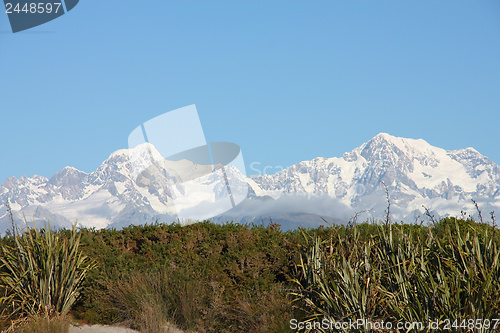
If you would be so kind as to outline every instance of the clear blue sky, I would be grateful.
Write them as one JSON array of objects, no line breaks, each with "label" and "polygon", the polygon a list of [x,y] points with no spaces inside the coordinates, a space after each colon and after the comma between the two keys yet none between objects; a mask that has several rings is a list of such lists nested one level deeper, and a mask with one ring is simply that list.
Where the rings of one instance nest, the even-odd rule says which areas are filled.
[{"label": "clear blue sky", "polygon": [[472,147],[500,164],[500,1],[375,0],[361,1],[140,1],[82,0],[71,12],[55,20],[25,32],[12,34],[5,11],[0,14],[0,184],[6,177],[38,174],[48,177],[68,165],[90,173],[114,151],[126,147],[129,133],[142,122],[168,111],[196,103],[207,141],[229,141],[241,145],[248,172],[250,163],[259,161],[261,166],[286,166],[320,156],[340,156],[382,131],[398,136],[424,139],[433,145],[448,149]]}]

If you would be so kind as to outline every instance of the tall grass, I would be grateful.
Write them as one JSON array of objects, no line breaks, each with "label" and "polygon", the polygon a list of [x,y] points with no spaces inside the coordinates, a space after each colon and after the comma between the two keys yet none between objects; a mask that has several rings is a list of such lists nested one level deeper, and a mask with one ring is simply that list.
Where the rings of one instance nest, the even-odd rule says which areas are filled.
[{"label": "tall grass", "polygon": [[287,323],[292,316],[290,309],[290,302],[286,297],[286,293],[276,288],[269,290],[257,290],[252,293],[246,293],[236,296],[232,295],[217,281],[204,281],[192,275],[185,270],[173,270],[167,268],[160,272],[138,272],[132,276],[128,274],[121,279],[107,282],[109,299],[106,307],[111,310],[116,309],[118,314],[117,321],[145,333],[172,332],[177,332],[179,328],[188,332],[288,332]]},{"label": "tall grass", "polygon": [[79,250],[80,236],[74,225],[71,231],[57,233],[52,231],[48,223],[44,228],[39,230],[34,227],[28,227],[26,232],[20,233],[14,229],[11,245],[4,243],[0,245],[0,290],[4,291],[0,299],[0,308],[4,310],[1,315],[5,318],[32,316],[43,314],[48,317],[54,314],[66,314],[78,298],[80,291],[80,287],[89,270],[95,266],[93,262]]},{"label": "tall grass", "polygon": [[31,316],[22,321],[18,323],[14,329],[16,333],[68,333],[70,326],[70,319],[68,315],[54,315],[50,317],[43,314],[39,315]]}]

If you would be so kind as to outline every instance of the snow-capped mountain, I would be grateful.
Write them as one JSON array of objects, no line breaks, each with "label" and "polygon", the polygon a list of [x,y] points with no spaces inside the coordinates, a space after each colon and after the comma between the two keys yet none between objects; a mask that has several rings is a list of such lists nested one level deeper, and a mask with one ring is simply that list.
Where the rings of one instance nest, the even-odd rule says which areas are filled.
[{"label": "snow-capped mountain", "polygon": [[[321,157],[296,164],[274,175],[245,177],[235,169],[229,168],[224,176],[209,171],[205,166],[185,167],[186,161],[157,163],[152,168],[147,159],[160,156],[151,144],[143,144],[133,149],[116,151],[95,171],[88,174],[71,167],[64,168],[49,179],[39,176],[15,178],[10,176],[0,187],[0,201],[4,203],[9,200],[16,222],[21,221],[24,213],[28,221],[40,222],[48,218],[52,226],[68,227],[77,220],[81,226],[101,228],[156,222],[172,222],[176,217],[176,209],[182,209],[177,202],[174,208],[173,202],[187,190],[185,180],[196,178],[196,186],[208,189],[210,195],[202,197],[191,197],[183,204],[193,207],[212,204],[225,193],[226,183],[239,184],[232,189],[236,193],[246,193],[248,183],[249,199],[214,220],[259,221],[259,217],[283,220],[294,215],[293,225],[298,225],[303,217],[310,226],[314,225],[314,216],[334,218],[336,222],[346,220],[356,212],[367,211],[368,216],[382,218],[387,205],[385,185],[390,196],[392,218],[413,221],[427,207],[437,215],[458,215],[462,209],[472,213],[474,209],[471,199],[476,200],[484,212],[500,211],[500,167],[471,148],[449,151],[432,146],[423,140],[399,138],[382,133],[341,157],[325,158]],[[0,232],[4,232],[11,224],[4,205],[0,209]],[[192,170],[188,175],[182,170]],[[138,175],[137,169],[145,171]],[[323,221],[318,217],[318,225]]]},{"label": "snow-capped mountain", "polygon": [[471,199],[476,200],[484,211],[500,210],[500,167],[492,161],[472,148],[449,151],[432,146],[422,139],[405,139],[381,133],[366,143],[339,158],[319,158],[298,163],[274,175],[254,176],[250,183],[258,196],[266,195],[277,198],[286,193],[301,193],[310,196],[325,196],[338,199],[341,203],[357,211],[370,210],[373,217],[380,218],[387,207],[386,186],[390,196],[392,217],[399,219],[413,219],[422,214],[423,205],[438,215],[458,215],[462,210],[473,213],[475,209]]},{"label": "snow-capped mountain", "polygon": [[[151,144],[145,143],[133,149],[125,149],[114,152],[96,171],[88,174],[71,167],[67,167],[56,173],[49,179],[39,176],[14,178],[10,177],[0,187],[0,201],[5,204],[8,199],[16,223],[24,225],[23,214],[28,222],[43,223],[48,219],[53,227],[69,227],[77,220],[80,226],[101,228],[127,226],[133,224],[152,223],[156,221],[169,222],[175,221],[180,210],[214,203],[220,198],[227,194],[226,181],[223,175],[212,171],[212,166],[198,165],[187,160],[175,161],[165,161]],[[225,176],[232,185],[233,196],[238,196],[243,183],[247,194],[246,177],[230,166],[226,170]],[[202,197],[192,198],[192,202],[182,202],[182,195],[189,190],[189,186],[205,189],[202,193],[210,193]],[[2,233],[12,225],[6,206],[2,205],[0,209],[0,232]]]}]

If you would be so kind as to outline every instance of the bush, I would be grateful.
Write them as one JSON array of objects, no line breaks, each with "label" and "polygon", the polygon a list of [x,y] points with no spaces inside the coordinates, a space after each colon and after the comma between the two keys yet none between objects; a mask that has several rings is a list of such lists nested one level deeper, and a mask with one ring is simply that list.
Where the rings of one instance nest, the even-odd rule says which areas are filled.
[{"label": "bush", "polygon": [[142,331],[154,331],[156,327],[170,323],[186,331],[209,332],[230,332],[259,331],[288,332],[287,323],[294,316],[290,298],[285,290],[287,285],[287,276],[293,266],[293,258],[288,258],[295,247],[280,229],[229,223],[222,225],[202,222],[184,227],[162,224],[129,227],[122,230],[82,230],[82,245],[87,254],[100,262],[102,269],[92,271],[84,286],[83,297],[72,313],[78,318],[90,322],[111,324],[121,322]]}]

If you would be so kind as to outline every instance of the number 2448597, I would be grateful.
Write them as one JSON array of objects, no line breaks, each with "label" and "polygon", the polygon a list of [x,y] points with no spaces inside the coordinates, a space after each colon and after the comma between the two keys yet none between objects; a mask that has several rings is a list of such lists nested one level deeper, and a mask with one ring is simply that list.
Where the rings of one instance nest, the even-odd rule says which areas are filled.
[{"label": "number 2448597", "polygon": [[34,14],[39,13],[37,14],[47,13],[49,14],[53,12],[57,14],[61,6],[61,3],[54,3],[49,2],[45,3],[25,3],[22,7],[19,3],[15,4],[9,3],[5,3],[6,11],[7,14],[14,13],[21,13],[21,12]]}]

